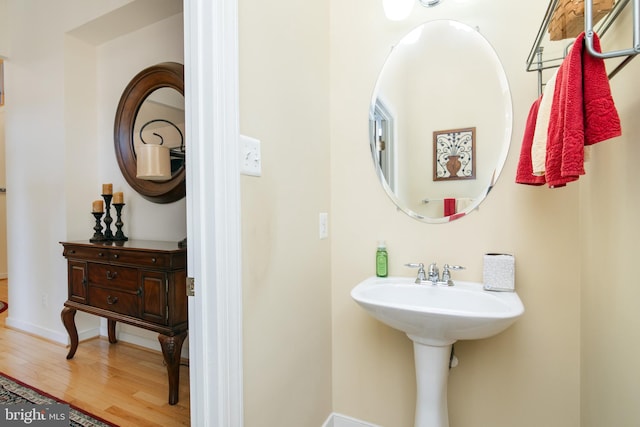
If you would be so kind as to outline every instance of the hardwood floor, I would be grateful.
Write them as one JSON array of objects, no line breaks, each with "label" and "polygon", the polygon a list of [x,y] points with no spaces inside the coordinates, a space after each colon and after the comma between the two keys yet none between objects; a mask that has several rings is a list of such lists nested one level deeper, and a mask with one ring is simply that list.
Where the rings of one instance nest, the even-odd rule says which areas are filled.
[{"label": "hardwood floor", "polygon": [[[181,365],[179,402],[173,406],[168,404],[168,380],[162,354],[125,343],[110,344],[106,338],[102,338],[81,342],[73,359],[66,360],[67,347],[4,327],[8,312],[0,313],[0,371],[6,374],[102,418],[122,427],[190,426],[189,372],[187,367]],[[0,280],[0,300],[7,301],[7,279]]]}]

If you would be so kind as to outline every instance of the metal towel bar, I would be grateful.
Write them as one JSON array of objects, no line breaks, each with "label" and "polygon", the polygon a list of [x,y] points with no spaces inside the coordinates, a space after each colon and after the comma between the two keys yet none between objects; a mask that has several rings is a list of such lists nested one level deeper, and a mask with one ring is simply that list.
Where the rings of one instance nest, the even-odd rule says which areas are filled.
[{"label": "metal towel bar", "polygon": [[[609,73],[610,80],[640,52],[640,0],[617,0],[613,8],[594,29],[593,21],[593,0],[585,0],[584,8],[585,18],[585,45],[590,55],[604,59],[622,57],[627,57]],[[593,46],[594,30],[601,38],[608,31],[630,1],[633,5],[633,44],[631,48],[607,52],[596,52]],[[544,49],[542,45],[550,22],[559,0],[551,0],[548,7],[527,60],[526,72],[534,71],[538,73],[538,84],[539,94],[542,93],[544,84],[542,76],[542,71],[559,67],[565,57],[557,57],[549,59],[543,59]]]}]

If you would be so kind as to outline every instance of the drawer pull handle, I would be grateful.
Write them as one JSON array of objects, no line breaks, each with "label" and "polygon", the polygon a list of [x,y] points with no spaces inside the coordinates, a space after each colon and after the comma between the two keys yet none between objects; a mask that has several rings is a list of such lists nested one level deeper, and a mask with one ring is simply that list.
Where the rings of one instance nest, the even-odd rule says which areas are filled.
[{"label": "drawer pull handle", "polygon": [[108,280],[112,280],[117,278],[118,273],[116,272],[107,271],[106,274],[106,276]]},{"label": "drawer pull handle", "polygon": [[70,254],[74,254],[77,252],[74,250],[70,250],[69,252]]},{"label": "drawer pull handle", "polygon": [[107,296],[107,304],[112,305],[116,304],[118,301],[118,297],[115,297]]},{"label": "drawer pull handle", "polygon": [[114,259],[118,259],[119,257],[119,255],[118,254],[114,254]]},{"label": "drawer pull handle", "polygon": [[156,258],[152,258],[152,263],[156,263],[157,261],[157,259]]},{"label": "drawer pull handle", "polygon": [[98,255],[99,257],[103,257],[105,255],[101,252],[99,252]]}]

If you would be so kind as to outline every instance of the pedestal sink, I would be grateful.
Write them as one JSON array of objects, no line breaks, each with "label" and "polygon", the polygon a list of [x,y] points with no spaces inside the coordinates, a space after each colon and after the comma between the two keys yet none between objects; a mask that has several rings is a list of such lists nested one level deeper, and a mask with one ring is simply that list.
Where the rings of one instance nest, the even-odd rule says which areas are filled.
[{"label": "pedestal sink", "polygon": [[486,338],[500,333],[517,320],[524,312],[523,305],[516,292],[498,292],[484,291],[482,283],[456,281],[454,286],[444,286],[428,284],[415,284],[412,278],[396,277],[384,278],[372,277],[358,284],[351,292],[351,297],[371,315],[380,321],[407,334],[414,344],[415,365],[417,382],[417,394],[415,427],[448,427],[447,385],[451,347],[454,341]]}]

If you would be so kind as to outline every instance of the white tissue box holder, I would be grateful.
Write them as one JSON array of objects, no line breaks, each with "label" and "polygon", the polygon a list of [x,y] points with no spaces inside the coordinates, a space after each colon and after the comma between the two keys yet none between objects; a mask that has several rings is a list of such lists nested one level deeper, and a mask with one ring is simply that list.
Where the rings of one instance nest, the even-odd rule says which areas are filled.
[{"label": "white tissue box holder", "polygon": [[515,257],[509,254],[489,253],[484,255],[483,279],[484,289],[490,291],[502,291],[511,292],[515,291]]}]

